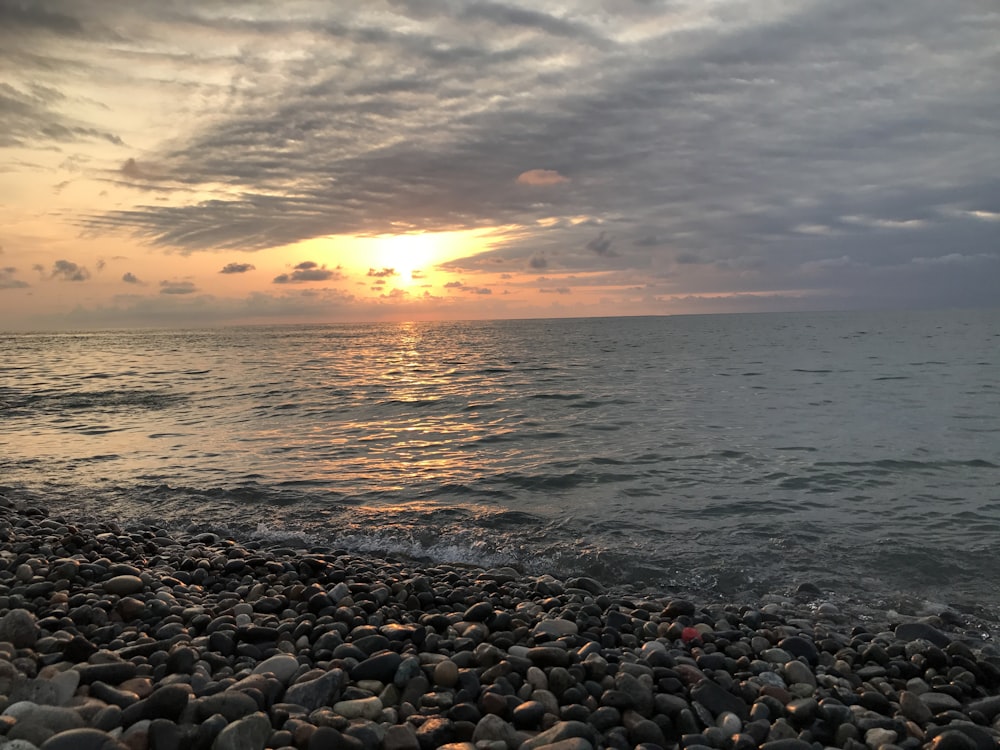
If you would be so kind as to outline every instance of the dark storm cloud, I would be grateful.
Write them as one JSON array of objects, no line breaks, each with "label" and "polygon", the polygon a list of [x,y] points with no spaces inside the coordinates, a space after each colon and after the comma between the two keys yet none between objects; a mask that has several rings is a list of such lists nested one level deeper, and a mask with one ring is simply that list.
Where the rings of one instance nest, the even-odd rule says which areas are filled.
[{"label": "dark storm cloud", "polygon": [[218,273],[227,274],[242,274],[250,271],[255,270],[255,265],[248,263],[243,263],[231,262],[222,268]]},{"label": "dark storm cloud", "polygon": [[85,267],[81,266],[74,262],[61,259],[55,261],[49,274],[49,279],[55,279],[74,282],[85,281],[90,278],[90,272]]},{"label": "dark storm cloud", "polygon": [[[539,228],[496,244],[490,258],[514,272],[543,257],[562,270],[647,273],[672,268],[708,292],[796,282],[800,264],[855,254],[878,268],[909,269],[912,258],[996,254],[995,224],[976,216],[1000,213],[994,122],[1000,121],[1000,79],[984,72],[995,70],[1000,8],[980,0],[915,0],[889,8],[859,0],[777,1],[752,10],[743,2],[620,3],[611,10],[581,0],[550,12],[512,2],[452,3],[441,0],[411,0],[376,13],[366,4],[335,8],[317,3],[293,19],[258,5],[242,12],[215,12],[228,6],[136,3],[130,13],[147,18],[157,34],[220,36],[241,52],[204,63],[232,73],[224,110],[172,135],[149,157],[168,184],[212,194],[208,200],[138,205],[85,218],[89,230],[124,229],[172,251],[263,249],[326,235],[505,226]],[[0,117],[14,124],[0,136],[20,142],[114,137],[109,126],[59,118],[54,94],[16,84],[0,91]],[[80,21],[82,29],[109,28],[111,11],[101,4],[50,4],[38,6]],[[816,266],[807,274],[814,289],[834,291],[849,280]],[[279,62],[253,49],[295,37],[298,54]],[[20,26],[54,31],[61,21],[38,17]],[[138,169],[119,177],[142,185],[144,174]],[[938,290],[912,289],[915,300]],[[466,259],[468,269],[487,259]]]}]

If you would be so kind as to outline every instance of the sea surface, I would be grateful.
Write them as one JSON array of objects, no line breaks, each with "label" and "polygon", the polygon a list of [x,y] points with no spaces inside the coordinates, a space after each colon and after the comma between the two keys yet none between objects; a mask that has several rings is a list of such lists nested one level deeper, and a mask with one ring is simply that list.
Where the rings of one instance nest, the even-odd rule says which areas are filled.
[{"label": "sea surface", "polygon": [[512,565],[533,573],[589,575],[607,582],[736,598],[815,584],[828,596],[890,608],[943,606],[995,617],[1000,610],[1000,311],[775,314],[231,328],[227,329],[0,335],[0,493],[48,507],[59,515],[221,531],[243,537],[489,566]]}]

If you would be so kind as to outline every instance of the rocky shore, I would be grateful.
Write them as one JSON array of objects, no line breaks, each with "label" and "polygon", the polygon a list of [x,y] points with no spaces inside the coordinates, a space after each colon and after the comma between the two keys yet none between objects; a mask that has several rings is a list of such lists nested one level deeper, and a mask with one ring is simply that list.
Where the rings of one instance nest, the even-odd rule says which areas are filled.
[{"label": "rocky shore", "polygon": [[123,529],[112,523],[68,519],[0,497],[0,744],[5,750],[260,750],[270,748],[378,750],[489,749],[688,748],[694,750],[807,750],[811,748],[996,750],[1000,736],[1000,654],[990,642],[972,637],[954,613],[897,621],[852,618],[807,586],[795,596],[742,606],[653,597],[585,578],[526,577],[515,571],[413,563],[318,549],[295,549],[262,542],[239,542],[208,533]]}]

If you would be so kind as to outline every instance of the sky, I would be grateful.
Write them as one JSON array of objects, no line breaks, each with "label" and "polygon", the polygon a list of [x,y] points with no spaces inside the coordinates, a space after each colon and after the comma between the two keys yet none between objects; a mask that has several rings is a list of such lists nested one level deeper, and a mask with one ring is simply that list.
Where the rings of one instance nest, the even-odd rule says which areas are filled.
[{"label": "sky", "polygon": [[161,0],[0,0],[0,330],[11,330],[899,308],[1000,306],[1000,5],[994,0],[531,0],[299,0],[248,2]]}]

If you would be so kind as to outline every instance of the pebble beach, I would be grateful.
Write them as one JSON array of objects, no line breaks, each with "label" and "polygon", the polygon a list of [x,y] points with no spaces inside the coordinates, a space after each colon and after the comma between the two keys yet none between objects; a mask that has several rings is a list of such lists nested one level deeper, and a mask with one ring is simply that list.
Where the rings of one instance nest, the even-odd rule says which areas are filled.
[{"label": "pebble beach", "polygon": [[319,548],[297,548],[257,540],[239,541],[212,533],[118,526],[112,522],[72,519],[0,496],[0,747],[10,750],[189,750],[333,749],[372,750],[509,750],[622,748],[720,750],[902,749],[995,750],[1000,736],[1000,654],[982,628],[950,610],[917,617],[843,611],[812,585],[758,602],[723,603],[634,591],[619,582],[522,574],[518,570],[423,563]]}]

